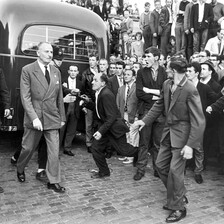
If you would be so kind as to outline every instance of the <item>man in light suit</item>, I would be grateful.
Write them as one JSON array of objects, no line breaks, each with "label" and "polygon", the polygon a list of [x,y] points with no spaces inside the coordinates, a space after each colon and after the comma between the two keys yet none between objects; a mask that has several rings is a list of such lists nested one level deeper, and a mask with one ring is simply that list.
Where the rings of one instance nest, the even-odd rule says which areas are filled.
[{"label": "man in light suit", "polygon": [[62,89],[61,80],[61,75],[58,69],[53,66],[49,65],[52,59],[53,50],[51,44],[46,42],[41,42],[38,46],[37,54],[38,56],[38,60],[24,67],[23,66],[20,83],[20,88],[21,100],[25,111],[24,118],[24,132],[22,142],[22,150],[19,158],[17,162],[17,177],[20,182],[25,182],[25,175],[24,170],[40,140],[41,136],[44,135],[47,145],[47,150],[48,158],[46,168],[46,173],[49,180],[48,188],[60,193],[65,192],[65,188],[60,185],[61,180],[59,158],[59,130],[64,124],[66,119],[64,110]]},{"label": "man in light suit", "polygon": [[[129,127],[131,125],[130,124],[134,123],[135,119],[138,119],[138,113],[137,115],[138,107],[138,99],[136,95],[136,86],[135,79],[136,79],[135,75],[135,71],[129,68],[126,68],[124,73],[124,77],[125,85],[124,85],[118,89],[118,93],[116,99],[117,105],[123,119],[124,118],[125,119]],[[130,130],[130,131],[127,135],[127,141],[134,146],[137,147],[139,146],[139,135],[137,135]],[[133,157],[124,157],[123,162],[125,164],[132,163],[133,161]]]},{"label": "man in light suit", "polygon": [[[122,119],[119,111],[116,105],[116,100],[114,95],[108,87],[106,87],[108,79],[106,75],[99,73],[94,76],[92,84],[93,86],[93,90],[96,91],[96,98],[95,102],[88,101],[86,97],[86,107],[94,111],[96,119],[95,120],[95,128],[96,130],[93,136],[94,140],[92,146],[92,154],[96,164],[99,168],[99,172],[93,174],[91,178],[102,178],[110,176],[110,170],[106,161],[105,156],[105,152],[108,140],[114,148],[120,155],[134,157],[138,156],[138,148],[134,147],[126,142],[126,134],[129,130],[123,119]],[[136,168],[138,165],[136,163]]]},{"label": "man in light suit", "polygon": [[156,163],[159,175],[164,184],[167,189],[167,204],[163,206],[163,209],[172,211],[168,217],[167,216],[166,222],[170,223],[179,221],[186,216],[186,212],[185,203],[187,203],[186,195],[186,189],[184,185],[184,174],[186,159],[192,159],[193,148],[197,148],[202,140],[205,126],[205,120],[202,109],[200,97],[196,88],[185,76],[185,74],[187,67],[187,60],[179,57],[171,59],[166,72],[173,74],[173,80],[168,80],[164,82],[160,97],[142,120],[136,121],[135,125],[140,127],[140,129],[146,125],[151,125],[160,114],[164,112],[166,117],[166,121],[161,140],[160,148]]}]

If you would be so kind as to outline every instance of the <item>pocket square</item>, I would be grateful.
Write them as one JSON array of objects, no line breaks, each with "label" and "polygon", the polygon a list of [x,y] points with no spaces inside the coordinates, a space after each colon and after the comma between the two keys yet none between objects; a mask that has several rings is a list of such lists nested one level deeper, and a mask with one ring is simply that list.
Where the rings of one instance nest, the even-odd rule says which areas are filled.
[{"label": "pocket square", "polygon": [[59,84],[59,81],[57,81],[56,84]]}]

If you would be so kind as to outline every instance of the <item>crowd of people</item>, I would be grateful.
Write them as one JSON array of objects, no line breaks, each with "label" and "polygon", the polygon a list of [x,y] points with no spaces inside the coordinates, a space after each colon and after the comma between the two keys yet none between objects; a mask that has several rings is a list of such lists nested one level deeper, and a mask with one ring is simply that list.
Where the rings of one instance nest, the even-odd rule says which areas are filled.
[{"label": "crowd of people", "polygon": [[[105,178],[111,175],[106,159],[116,154],[124,164],[133,164],[136,168],[136,172],[132,179],[139,181],[144,177],[148,160],[148,154],[152,155],[153,174],[163,182],[167,190],[167,202],[162,208],[171,212],[165,221],[169,223],[178,221],[185,217],[187,212],[185,206],[188,202],[184,181],[185,171],[187,166],[193,169],[195,181],[199,184],[203,183],[202,170],[208,169],[207,165],[209,156],[211,152],[217,156],[220,165],[218,173],[224,176],[224,142],[222,136],[224,125],[224,68],[224,32],[221,23],[224,18],[224,6],[215,0],[209,5],[204,0],[180,1],[175,5],[177,14],[173,14],[172,0],[166,0],[166,5],[162,8],[160,0],[155,0],[155,8],[151,13],[149,1],[145,3],[145,11],[140,15],[139,25],[142,32],[137,32],[133,41],[133,21],[128,10],[124,10],[121,23],[117,25],[114,18],[110,18],[110,26],[111,54],[109,60],[97,56],[93,54],[89,55],[89,66],[86,70],[81,72],[76,64],[71,64],[68,68],[68,74],[66,80],[61,80],[60,67],[64,56],[58,50],[53,56],[53,49],[50,43],[45,42],[39,43],[37,52],[38,60],[22,68],[20,86],[21,100],[25,111],[24,122],[24,132],[21,147],[11,158],[11,162],[17,165],[17,177],[20,182],[25,182],[26,178],[24,170],[34,152],[38,147],[38,168],[36,177],[39,181],[48,178],[49,182],[47,187],[59,193],[63,193],[67,190],[60,184],[61,180],[59,154],[60,147],[66,156],[74,156],[72,142],[76,134],[77,125],[81,113],[85,113],[85,136],[87,151],[91,153],[98,168],[97,172],[92,173],[91,178]],[[8,116],[7,97],[6,99],[5,116]],[[174,23],[175,37],[170,35]]]}]

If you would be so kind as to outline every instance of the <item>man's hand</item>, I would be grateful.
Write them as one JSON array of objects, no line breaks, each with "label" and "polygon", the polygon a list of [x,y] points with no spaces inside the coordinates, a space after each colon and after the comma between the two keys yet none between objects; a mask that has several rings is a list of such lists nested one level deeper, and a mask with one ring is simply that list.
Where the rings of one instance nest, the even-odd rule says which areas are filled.
[{"label": "man's hand", "polygon": [[80,90],[76,88],[75,89],[71,89],[71,93],[72,95],[76,95],[81,92],[80,91]]},{"label": "man's hand", "polygon": [[37,118],[33,120],[33,127],[38,130],[43,131],[43,127],[41,121],[40,122],[39,118]]},{"label": "man's hand", "polygon": [[4,117],[8,117],[10,114],[10,109],[5,109],[4,112]]},{"label": "man's hand", "polygon": [[65,122],[61,122],[61,126],[62,128],[65,124]]},{"label": "man's hand", "polygon": [[183,159],[191,159],[193,156],[193,149],[190,147],[186,145],[185,145],[181,151],[181,155],[183,156]]},{"label": "man's hand", "polygon": [[212,113],[212,108],[213,107],[209,106],[206,108],[206,112],[210,114]]},{"label": "man's hand", "polygon": [[90,98],[86,95],[84,94],[80,96],[81,99],[88,103],[90,100]]},{"label": "man's hand", "polygon": [[137,129],[138,128],[140,132],[141,130],[145,125],[145,124],[142,120],[138,120],[136,121],[132,124],[132,128],[135,129]]},{"label": "man's hand", "polygon": [[192,28],[190,29],[191,33],[194,33],[194,28]]},{"label": "man's hand", "polygon": [[97,131],[97,132],[94,133],[93,136],[96,140],[100,140],[102,136],[101,133]]},{"label": "man's hand", "polygon": [[189,30],[188,29],[184,32],[188,35],[189,34]]},{"label": "man's hand", "polygon": [[153,33],[153,37],[157,37],[157,33]]}]

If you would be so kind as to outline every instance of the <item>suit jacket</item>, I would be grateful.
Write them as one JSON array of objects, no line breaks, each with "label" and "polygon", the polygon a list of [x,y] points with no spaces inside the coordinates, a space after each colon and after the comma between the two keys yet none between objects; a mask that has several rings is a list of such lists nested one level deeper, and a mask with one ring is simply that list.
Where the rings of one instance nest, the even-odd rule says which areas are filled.
[{"label": "suit jacket", "polygon": [[[130,89],[129,95],[127,101],[127,107],[128,119],[129,123],[133,123],[135,118],[137,114],[138,108],[138,99],[136,95],[136,83],[133,83]],[[124,112],[126,102],[125,99],[125,91],[127,87],[125,84],[118,89],[118,93],[116,99],[117,104],[118,108],[120,111],[122,117],[124,118]]]},{"label": "suit jacket", "polygon": [[[114,95],[108,87],[104,87],[101,91],[98,96],[97,105],[98,112],[100,117],[99,119],[101,123],[101,125],[98,130],[102,135],[104,135],[108,132],[109,132],[116,138],[118,138],[122,136],[126,133],[130,131],[122,118],[116,104],[116,100]],[[87,108],[92,110],[96,112],[96,106],[94,102],[90,102],[86,104]]]},{"label": "suit jacket", "polygon": [[204,8],[204,14],[202,22],[201,27],[199,27],[198,19],[199,15],[199,7],[198,2],[196,5],[195,3],[192,7],[190,19],[190,28],[194,28],[194,29],[196,32],[199,28],[204,29],[208,29],[209,25],[213,20],[214,16],[212,6],[209,4],[205,3]]},{"label": "suit jacket", "polygon": [[215,102],[221,95],[220,96],[221,92],[220,94],[216,94],[211,88],[209,85],[204,84],[200,82],[198,82],[197,87],[197,89],[199,93],[201,101],[204,114],[205,115],[207,115],[206,110],[207,107],[211,104]]},{"label": "suit jacket", "polygon": [[37,61],[27,65],[22,68],[22,71],[20,83],[20,91],[22,104],[25,112],[24,117],[24,126],[28,128],[34,128],[32,123],[34,119],[39,118],[42,123],[44,130],[57,129],[61,128],[61,122],[65,122],[66,118],[65,115],[62,90],[61,77],[60,71],[56,68],[50,64],[50,84],[48,85],[47,81]]},{"label": "suit jacket", "polygon": [[102,10],[103,11],[101,11],[99,6],[95,6],[93,10],[96,14],[97,14],[105,21],[109,20],[108,19],[108,15],[107,10],[105,6],[106,5],[103,5]]},{"label": "suit jacket", "polygon": [[92,88],[92,83],[94,75],[91,71],[90,68],[87,68],[82,74],[82,78],[83,88],[84,94],[85,94],[94,101],[95,97],[95,92]]},{"label": "suit jacket", "polygon": [[[79,104],[80,100],[79,98],[76,98],[76,101],[72,102],[76,105],[74,107],[74,112],[77,118],[81,117],[80,116],[80,108]],[[82,85],[82,81],[77,78],[76,79],[76,88],[79,89],[81,94],[82,94],[83,90]],[[65,111],[66,114],[68,109],[69,104],[70,103],[64,103]],[[67,78],[67,81],[62,84],[66,83],[66,84],[69,88],[68,80]]]},{"label": "suit jacket", "polygon": [[159,25],[164,29],[165,29],[169,22],[169,17],[170,17],[168,8],[166,7],[168,6],[164,6],[161,10],[161,12],[159,18]]},{"label": "suit jacket", "polygon": [[159,66],[158,70],[158,74],[156,82],[153,80],[151,68],[147,68],[147,67],[144,68],[139,70],[137,75],[136,84],[136,93],[138,100],[139,98],[139,103],[141,106],[141,108],[139,108],[139,114],[144,114],[144,111],[147,110],[151,109],[151,108],[154,103],[153,99],[152,101],[153,96],[152,94],[146,93],[143,91],[143,87],[146,87],[152,89],[162,89],[162,86],[167,77],[165,70],[163,67]]},{"label": "suit jacket", "polygon": [[155,119],[163,112],[165,113],[166,121],[161,140],[161,144],[168,133],[170,134],[171,146],[177,148],[183,148],[186,144],[192,148],[197,148],[200,146],[200,142],[202,142],[205,125],[205,120],[202,108],[200,97],[197,90],[193,84],[184,77],[181,83],[177,87],[173,95],[173,99],[170,101],[170,90],[172,81],[168,80],[164,82],[160,97],[153,106],[151,110],[147,113],[143,120],[146,124],[152,124]]},{"label": "suit jacket", "polygon": [[160,14],[154,9],[151,14],[150,17],[150,23],[149,23],[152,34],[156,33],[157,35],[158,33],[159,20]]},{"label": "suit jacket", "polygon": [[108,79],[108,84],[107,84],[109,88],[113,93],[116,98],[118,91],[118,90],[120,86],[119,87],[118,79],[116,75],[114,75],[114,76]]}]

